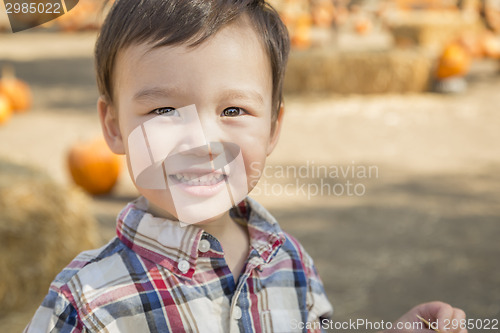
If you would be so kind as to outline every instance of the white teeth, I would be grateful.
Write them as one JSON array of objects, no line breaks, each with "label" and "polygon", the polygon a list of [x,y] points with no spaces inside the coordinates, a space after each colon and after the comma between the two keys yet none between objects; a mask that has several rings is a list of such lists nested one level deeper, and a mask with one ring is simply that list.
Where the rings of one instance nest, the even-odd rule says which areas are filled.
[{"label": "white teeth", "polygon": [[177,180],[188,185],[192,185],[197,186],[202,185],[206,186],[207,185],[213,185],[219,182],[224,178],[224,174],[206,174],[201,176],[191,173],[179,173],[173,175]]}]

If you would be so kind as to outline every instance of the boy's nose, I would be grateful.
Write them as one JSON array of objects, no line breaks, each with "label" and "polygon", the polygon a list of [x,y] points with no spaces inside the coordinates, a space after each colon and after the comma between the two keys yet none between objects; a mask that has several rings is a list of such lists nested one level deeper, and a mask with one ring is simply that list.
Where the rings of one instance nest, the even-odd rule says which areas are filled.
[{"label": "boy's nose", "polygon": [[205,155],[209,154],[209,150],[207,146],[208,143],[202,126],[200,121],[197,115],[193,116],[191,114],[191,119],[187,119],[183,125],[183,126],[179,128],[181,137],[176,150],[175,153],[186,154],[201,155]]},{"label": "boy's nose", "polygon": [[190,110],[190,108],[186,114],[186,125],[184,129],[184,138],[178,147],[177,152],[184,155],[189,154],[202,157],[209,155],[214,158],[223,153],[224,149],[223,145],[220,143],[224,141],[222,132],[218,122],[218,117],[213,116],[213,112],[200,112],[200,109],[196,110],[197,109]]},{"label": "boy's nose", "polygon": [[210,142],[211,153],[211,157],[213,162],[214,169],[223,169],[233,161],[240,153],[240,148],[237,144],[228,142]]}]

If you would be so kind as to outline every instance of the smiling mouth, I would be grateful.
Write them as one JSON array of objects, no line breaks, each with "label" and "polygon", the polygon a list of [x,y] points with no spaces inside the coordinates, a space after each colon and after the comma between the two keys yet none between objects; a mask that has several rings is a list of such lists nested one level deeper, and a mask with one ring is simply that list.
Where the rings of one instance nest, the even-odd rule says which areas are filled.
[{"label": "smiling mouth", "polygon": [[224,181],[227,179],[227,175],[219,173],[198,174],[192,173],[178,173],[174,174],[170,174],[169,177],[173,182],[187,185],[192,186],[210,186],[215,185]]}]

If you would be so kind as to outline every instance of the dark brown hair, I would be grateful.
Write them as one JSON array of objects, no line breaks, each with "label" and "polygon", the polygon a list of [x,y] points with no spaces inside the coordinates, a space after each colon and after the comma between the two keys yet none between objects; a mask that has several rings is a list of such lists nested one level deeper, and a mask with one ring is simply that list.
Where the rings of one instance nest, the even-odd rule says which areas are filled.
[{"label": "dark brown hair", "polygon": [[98,86],[100,94],[113,104],[113,76],[114,66],[118,52],[131,45],[143,43],[150,43],[153,48],[184,43],[192,47],[200,44],[225,26],[243,15],[247,15],[250,21],[266,49],[270,60],[273,84],[272,100],[273,110],[272,115],[273,125],[277,118],[283,97],[282,90],[285,70],[290,46],[288,32],[276,11],[267,3],[263,0],[116,0],[104,22],[95,46],[95,56]]}]

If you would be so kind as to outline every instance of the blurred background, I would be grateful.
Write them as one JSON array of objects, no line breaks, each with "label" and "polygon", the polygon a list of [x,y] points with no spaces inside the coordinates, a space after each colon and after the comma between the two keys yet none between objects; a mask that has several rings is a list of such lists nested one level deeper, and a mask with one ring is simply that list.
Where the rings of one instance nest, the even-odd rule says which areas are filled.
[{"label": "blurred background", "polygon": [[[362,319],[392,321],[418,303],[441,299],[465,310],[469,318],[500,319],[500,111],[500,1],[474,0],[271,0],[288,27],[293,42],[285,84],[286,113],[280,143],[268,161],[267,172],[252,195],[274,214],[284,229],[299,239],[314,259],[335,310],[334,321]],[[101,246],[114,236],[115,218],[123,205],[137,196],[122,159],[111,154],[102,141],[95,105],[98,96],[93,65],[93,46],[103,15],[103,1],[82,0],[67,14],[40,26],[13,34],[4,7],[0,6],[0,241],[0,332],[17,332],[23,329],[46,294],[50,281],[80,251]]]}]

